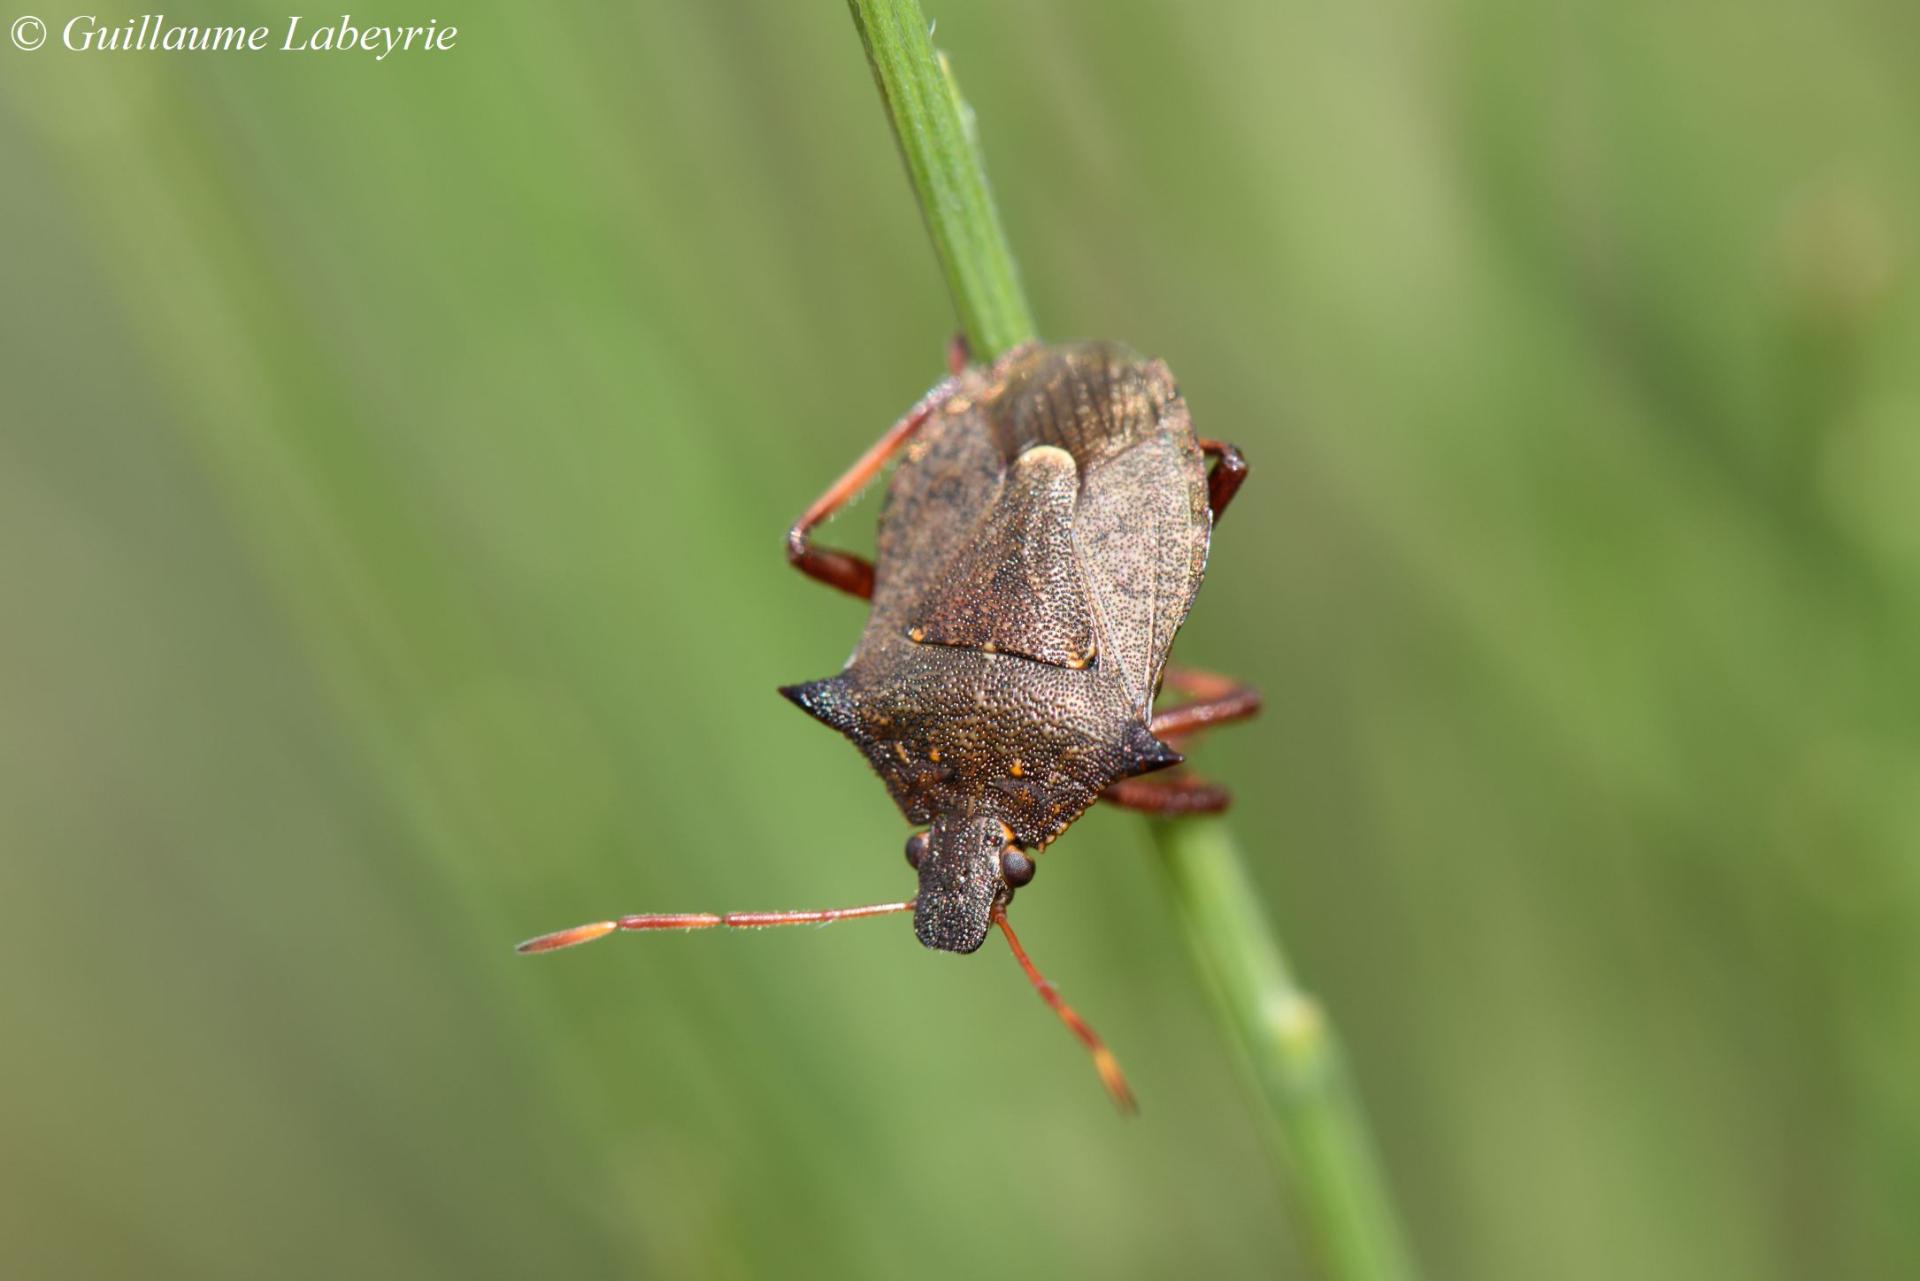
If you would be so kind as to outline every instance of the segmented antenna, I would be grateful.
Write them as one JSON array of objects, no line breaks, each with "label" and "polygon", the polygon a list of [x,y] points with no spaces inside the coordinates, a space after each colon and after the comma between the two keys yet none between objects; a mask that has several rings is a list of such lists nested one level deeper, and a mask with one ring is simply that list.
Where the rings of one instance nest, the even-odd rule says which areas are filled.
[{"label": "segmented antenna", "polygon": [[1117,1060],[1098,1035],[1062,998],[1052,982],[1041,975],[1025,951],[1011,927],[1003,909],[995,908],[992,918],[1006,938],[1016,959],[1039,994],[1089,1051],[1102,1082],[1120,1109],[1129,1114],[1138,1113],[1138,1105]]},{"label": "segmented antenna", "polygon": [[913,911],[914,900],[826,910],[679,914],[664,913],[631,915],[582,925],[542,935],[518,944],[515,950],[522,954],[542,953],[583,944],[623,931],[674,930],[687,931],[719,927],[753,929],[787,925],[818,924]]}]

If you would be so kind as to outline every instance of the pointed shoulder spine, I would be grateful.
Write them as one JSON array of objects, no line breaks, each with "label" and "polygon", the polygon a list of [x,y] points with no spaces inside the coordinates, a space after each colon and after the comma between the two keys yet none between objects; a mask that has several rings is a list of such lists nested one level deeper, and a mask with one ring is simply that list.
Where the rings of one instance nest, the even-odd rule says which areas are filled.
[{"label": "pointed shoulder spine", "polygon": [[1129,776],[1139,775],[1177,765],[1184,761],[1184,756],[1172,747],[1155,736],[1146,724],[1135,722],[1128,726],[1121,743],[1121,755]]},{"label": "pointed shoulder spine", "polygon": [[803,710],[822,722],[842,732],[849,730],[854,724],[853,709],[845,678],[843,674],[828,678],[780,687],[779,692]]}]

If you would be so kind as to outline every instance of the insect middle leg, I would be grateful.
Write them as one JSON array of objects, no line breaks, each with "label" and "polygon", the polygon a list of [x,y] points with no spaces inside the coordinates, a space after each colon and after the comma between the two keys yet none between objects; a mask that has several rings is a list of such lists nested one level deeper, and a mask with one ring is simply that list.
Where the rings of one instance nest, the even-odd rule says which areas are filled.
[{"label": "insect middle leg", "polygon": [[851,552],[814,546],[811,537],[812,530],[837,511],[863,489],[933,413],[954,393],[958,383],[958,372],[938,384],[845,471],[795,522],[785,538],[788,561],[806,575],[861,599],[872,599],[874,568],[869,560]]},{"label": "insect middle leg", "polygon": [[1169,666],[1163,672],[1163,684],[1188,697],[1190,701],[1156,712],[1150,724],[1151,731],[1161,739],[1179,738],[1213,727],[1249,718],[1259,711],[1262,699],[1258,690],[1233,678],[1202,670]]}]

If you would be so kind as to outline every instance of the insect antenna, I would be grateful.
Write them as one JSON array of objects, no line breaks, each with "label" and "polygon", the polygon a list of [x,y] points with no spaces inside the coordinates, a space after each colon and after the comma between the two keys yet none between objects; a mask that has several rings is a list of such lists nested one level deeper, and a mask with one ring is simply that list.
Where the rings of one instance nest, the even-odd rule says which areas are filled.
[{"label": "insect antenna", "polygon": [[1098,1035],[1063,999],[1052,982],[1041,975],[1025,951],[1011,927],[1003,909],[995,908],[992,919],[1006,938],[1015,957],[1035,989],[1088,1050],[1103,1084],[1123,1113],[1137,1113],[1138,1106],[1117,1060]]},{"label": "insect antenna", "polygon": [[671,913],[639,914],[586,924],[538,936],[517,945],[515,950],[522,954],[540,953],[580,945],[623,931],[677,930],[686,931],[720,927],[752,929],[789,925],[826,924],[837,921],[910,912],[915,907],[912,899],[906,901],[833,909],[789,911],[675,914]]}]

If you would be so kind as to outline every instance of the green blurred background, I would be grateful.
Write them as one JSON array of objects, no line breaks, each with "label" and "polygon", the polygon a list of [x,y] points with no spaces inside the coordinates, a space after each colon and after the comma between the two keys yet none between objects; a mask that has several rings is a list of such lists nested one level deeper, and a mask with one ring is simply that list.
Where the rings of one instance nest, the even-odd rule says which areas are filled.
[{"label": "green blurred background", "polygon": [[[1122,1055],[1146,1110],[1126,1124],[1001,949],[966,961],[922,951],[900,921],[752,935],[635,938],[536,962],[511,954],[517,938],[617,911],[840,905],[907,893],[903,823],[853,752],[772,693],[842,662],[862,614],[782,563],[785,524],[938,373],[951,314],[846,11],[836,0],[460,6],[455,51],[413,58],[0,55],[0,1272],[10,1277],[1304,1276],[1227,1052],[1171,926],[1140,821],[1097,812],[1062,841],[1018,914],[1027,943]],[[1414,1242],[1432,1278],[1887,1278],[1920,1275],[1920,314],[1920,7],[1872,0],[1367,0],[1349,5],[957,1],[930,7],[979,119],[995,186],[1045,332],[1122,338],[1173,363],[1204,431],[1240,442],[1255,465],[1178,653],[1262,684],[1270,714],[1205,745],[1201,765],[1239,788],[1238,826],[1294,959],[1342,1024]],[[176,20],[284,22],[284,9],[230,0]],[[867,540],[871,500],[833,531]]]}]

